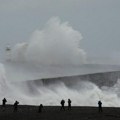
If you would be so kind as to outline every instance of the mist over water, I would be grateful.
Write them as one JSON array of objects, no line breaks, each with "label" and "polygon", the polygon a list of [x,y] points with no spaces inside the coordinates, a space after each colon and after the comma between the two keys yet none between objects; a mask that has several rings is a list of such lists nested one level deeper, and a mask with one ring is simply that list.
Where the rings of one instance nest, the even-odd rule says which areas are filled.
[{"label": "mist over water", "polygon": [[71,75],[75,74],[80,72],[77,66],[87,63],[87,59],[86,52],[80,47],[80,42],[83,38],[80,32],[74,29],[70,26],[68,22],[61,22],[58,17],[53,17],[47,22],[42,30],[35,30],[30,38],[29,42],[19,43],[10,51],[7,57],[10,60],[0,65],[0,99],[6,96],[8,103],[12,103],[17,100],[22,104],[30,104],[39,105],[41,102],[45,105],[60,105],[60,100],[63,99],[67,100],[69,97],[72,101],[72,105],[92,106],[96,106],[98,100],[102,100],[104,106],[116,106],[116,107],[120,106],[120,97],[119,99],[120,94],[119,89],[120,91],[120,80],[112,87],[108,87],[104,86],[101,88],[94,84],[89,81],[80,81],[71,85],[72,86],[67,86],[62,82],[51,84],[44,86],[41,81],[41,85],[37,85],[33,83],[30,83],[26,80],[35,80],[36,78],[40,78],[60,76]]}]

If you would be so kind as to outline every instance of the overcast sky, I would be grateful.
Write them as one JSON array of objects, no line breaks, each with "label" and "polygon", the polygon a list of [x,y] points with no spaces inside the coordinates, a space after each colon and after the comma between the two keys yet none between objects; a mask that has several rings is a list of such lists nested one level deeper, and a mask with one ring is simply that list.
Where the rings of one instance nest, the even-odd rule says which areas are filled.
[{"label": "overcast sky", "polygon": [[45,24],[50,18],[54,16],[58,16],[63,22],[68,21],[71,26],[82,34],[83,38],[81,42],[81,48],[83,48],[86,52],[89,57],[95,57],[103,59],[106,58],[112,57],[115,59],[120,58],[120,0],[0,0],[0,55],[1,57],[4,53],[4,49],[8,43],[12,46],[16,44],[17,43],[24,42],[28,41],[33,31],[37,29],[42,29]]}]

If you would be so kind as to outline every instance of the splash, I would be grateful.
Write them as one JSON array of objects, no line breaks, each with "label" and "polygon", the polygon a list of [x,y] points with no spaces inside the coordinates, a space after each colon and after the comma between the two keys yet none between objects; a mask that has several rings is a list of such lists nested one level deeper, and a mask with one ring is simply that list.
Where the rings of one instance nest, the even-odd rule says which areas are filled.
[{"label": "splash", "polygon": [[20,43],[16,45],[12,51],[12,58],[10,58],[14,61],[25,61],[34,63],[38,64],[47,65],[71,65],[71,64],[75,65],[82,64],[86,63],[86,54],[84,50],[80,48],[80,41],[81,41],[83,37],[82,37],[81,33],[75,30],[70,26],[68,22],[64,22],[62,23],[58,17],[53,17],[48,21],[42,30],[37,30],[34,32],[33,33],[28,43]]},{"label": "splash", "polygon": [[[9,103],[13,103],[17,99],[21,104],[25,104],[38,105],[42,103],[45,105],[60,105],[60,100],[63,99],[67,100],[69,97],[72,101],[72,105],[93,106],[97,106],[97,101],[101,99],[103,103],[103,106],[112,106],[116,107],[120,106],[120,94],[119,92],[120,84],[119,80],[113,87],[109,87],[103,86],[105,87],[99,88],[96,84],[90,82],[80,81],[76,84],[72,84],[71,87],[65,85],[63,81],[55,84],[51,84],[44,86],[41,82],[41,85],[37,85],[29,81],[23,81],[25,82],[19,81],[23,79],[27,80],[29,75],[31,79],[35,79],[37,75],[39,78],[48,76],[51,71],[55,75],[58,71],[59,75],[66,75],[65,70],[71,73],[76,69],[80,72],[76,66],[74,70],[72,65],[79,65],[83,64],[87,62],[86,58],[86,54],[84,50],[80,46],[80,42],[83,38],[80,32],[76,31],[70,26],[68,22],[64,22],[62,23],[58,17],[54,17],[49,20],[46,24],[42,30],[38,30],[34,31],[29,41],[27,42],[17,44],[12,50],[9,54],[10,60],[12,60],[5,64],[7,69],[4,69],[4,65],[0,64],[0,98],[6,97]],[[15,82],[9,80],[11,75]],[[40,66],[39,69],[34,68],[34,66]],[[58,66],[57,69],[52,66]],[[44,76],[41,75],[42,71]],[[66,65],[68,67],[66,70]]]},{"label": "splash", "polygon": [[17,100],[21,103],[19,104],[25,104],[38,105],[41,103],[43,103],[45,105],[60,105],[60,101],[61,99],[65,99],[66,100],[66,104],[64,105],[67,105],[67,100],[69,97],[72,101],[72,105],[79,106],[97,106],[97,102],[98,100],[102,100],[103,104],[103,106],[116,107],[120,106],[120,82],[119,78],[118,81],[114,86],[110,87],[102,86],[104,87],[100,88],[96,85],[95,84],[90,82],[91,81],[79,81],[76,83],[72,84],[72,82],[70,86],[65,85],[64,82],[52,83],[48,85],[43,85],[42,80],[40,84],[35,84],[35,81],[31,82],[32,81],[16,82],[12,82],[10,83],[6,78],[4,66],[1,63],[0,66],[0,99],[3,99],[1,98],[6,97],[8,101],[9,104],[13,104],[15,100]]},{"label": "splash", "polygon": [[[41,103],[45,105],[60,105],[60,101],[61,99],[65,99],[66,103],[64,104],[67,105],[67,100],[69,97],[72,101],[72,105],[77,106],[97,106],[97,102],[98,100],[102,100],[103,104],[103,106],[116,107],[120,106],[119,89],[120,88],[119,79],[118,82],[112,87],[106,87],[100,88],[96,85],[95,84],[90,82],[91,81],[80,81],[70,87],[65,85],[63,82],[55,83],[56,84],[51,84],[44,86],[42,83],[38,85],[34,84],[34,82],[29,83],[28,81],[26,82],[15,82],[11,83],[7,82],[5,84],[1,84],[1,88],[4,88],[4,86],[9,86],[9,89],[5,89],[4,94],[4,95],[0,93],[0,98],[6,97],[8,101],[8,103],[13,104],[14,101],[17,100],[21,103],[20,104],[34,105],[38,105]],[[1,79],[2,82],[5,79]]]},{"label": "splash", "polygon": [[5,76],[6,73],[5,72],[4,65],[0,63],[0,93],[3,94],[4,94],[6,87],[6,74]]}]

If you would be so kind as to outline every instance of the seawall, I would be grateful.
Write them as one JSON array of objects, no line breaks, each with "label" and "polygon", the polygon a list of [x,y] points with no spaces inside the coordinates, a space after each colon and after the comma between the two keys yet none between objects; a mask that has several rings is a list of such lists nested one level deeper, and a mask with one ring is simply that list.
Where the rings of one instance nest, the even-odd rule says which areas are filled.
[{"label": "seawall", "polygon": [[47,78],[30,81],[27,81],[29,85],[33,85],[34,84],[38,86],[43,85],[56,84],[54,83],[62,82],[66,85],[69,86],[73,85],[80,81],[90,81],[94,83],[100,87],[103,86],[113,86],[117,81],[120,77],[120,71],[113,71],[109,72],[97,73],[92,74],[78,75],[72,76],[68,76],[53,78]]}]

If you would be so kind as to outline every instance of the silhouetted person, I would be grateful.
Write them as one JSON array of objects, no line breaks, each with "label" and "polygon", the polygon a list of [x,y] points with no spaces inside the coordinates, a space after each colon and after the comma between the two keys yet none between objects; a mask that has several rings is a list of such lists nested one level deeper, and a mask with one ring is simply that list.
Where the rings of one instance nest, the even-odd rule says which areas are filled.
[{"label": "silhouetted person", "polygon": [[14,112],[17,112],[18,108],[18,106],[19,102],[17,101],[15,101],[14,106]]},{"label": "silhouetted person", "polygon": [[72,102],[69,98],[68,100],[68,110],[71,110],[71,102]]},{"label": "silhouetted person", "polygon": [[61,111],[62,109],[65,110],[64,103],[65,105],[65,100],[62,99],[61,102]]},{"label": "silhouetted person", "polygon": [[102,102],[100,101],[98,101],[98,104],[99,112],[102,112]]},{"label": "silhouetted person", "polygon": [[43,106],[44,105],[40,104],[38,112],[41,113],[43,108]]},{"label": "silhouetted person", "polygon": [[2,106],[5,107],[6,105],[6,103],[7,101],[5,97],[2,101]]},{"label": "silhouetted person", "polygon": [[5,109],[7,100],[6,99],[5,97],[2,101],[2,106],[4,112]]}]

